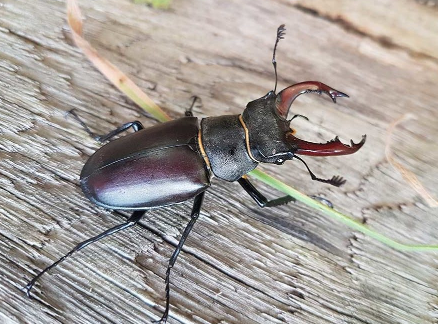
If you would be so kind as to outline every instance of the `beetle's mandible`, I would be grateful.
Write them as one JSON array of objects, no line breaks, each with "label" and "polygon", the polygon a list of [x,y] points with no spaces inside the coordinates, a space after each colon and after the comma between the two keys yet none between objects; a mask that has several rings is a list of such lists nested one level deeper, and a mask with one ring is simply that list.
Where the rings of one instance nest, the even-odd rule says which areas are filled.
[{"label": "beetle's mandible", "polygon": [[304,116],[296,115],[288,120],[289,109],[294,100],[301,94],[313,92],[327,94],[335,102],[337,97],[348,97],[347,95],[320,82],[310,81],[299,83],[288,87],[276,94],[277,74],[275,55],[278,42],[284,37],[285,28],[282,24],[278,29],[272,58],[275,74],[275,88],[264,96],[247,104],[243,114],[204,118],[198,124],[198,119],[193,116],[191,107],[186,113],[185,117],[144,129],[141,123],[137,121],[125,124],[104,136],[97,136],[72,112],[88,133],[102,143],[131,128],[135,132],[105,144],[89,158],[80,174],[80,183],[85,196],[97,205],[116,210],[134,210],[127,221],[81,243],[57,261],[43,270],[30,281],[25,288],[28,297],[32,288],[39,277],[75,252],[100,239],[137,224],[148,209],[179,203],[194,198],[194,203],[190,220],[169,262],[166,274],[166,303],[164,312],[159,322],[166,323],[169,314],[170,296],[170,274],[181,249],[199,215],[205,192],[210,187],[210,181],[213,176],[226,181],[237,181],[260,207],[273,207],[292,201],[293,197],[287,196],[268,201],[249,181],[245,175],[262,163],[282,164],[287,160],[298,159],[305,165],[313,180],[339,186],[346,181],[336,175],[330,179],[322,179],[315,176],[299,155],[326,156],[352,154],[361,148],[365,142],[365,135],[358,144],[351,142],[350,146],[341,143],[338,138],[323,144],[307,142],[296,137],[289,125],[294,118]]}]

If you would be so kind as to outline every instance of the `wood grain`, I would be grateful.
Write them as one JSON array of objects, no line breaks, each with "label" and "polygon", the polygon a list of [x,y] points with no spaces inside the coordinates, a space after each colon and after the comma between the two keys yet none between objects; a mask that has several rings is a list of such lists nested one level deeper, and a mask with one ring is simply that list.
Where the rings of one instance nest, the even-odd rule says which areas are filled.
[{"label": "wood grain", "polygon": [[[349,181],[340,189],[311,181],[301,164],[290,162],[282,166],[267,166],[263,169],[304,192],[324,196],[333,202],[336,208],[369,225],[373,229],[402,242],[438,243],[436,210],[428,208],[384,158],[384,142],[387,124],[409,111],[418,117],[396,130],[394,151],[399,161],[416,174],[433,195],[438,196],[437,103],[438,59],[437,10],[410,0],[390,4],[360,1],[355,5],[336,5],[331,1],[174,1],[169,11],[159,11],[124,0],[79,1],[85,17],[85,37],[104,56],[126,73],[174,118],[182,116],[193,94],[201,97],[204,104],[193,111],[199,117],[240,113],[248,101],[261,97],[274,86],[271,58],[276,28],[286,22],[287,34],[278,49],[279,89],[303,80],[319,80],[351,95],[334,106],[327,98],[308,95],[294,103],[294,112],[307,115],[311,121],[295,120],[299,137],[321,142],[339,135],[344,142],[368,134],[368,142],[359,153],[344,157],[306,159],[315,173],[326,178],[339,173]],[[156,124],[105,80],[73,45],[65,17],[65,2],[54,0],[2,0],[0,8],[0,323],[145,323],[160,316],[164,305],[164,278],[167,262],[187,221],[192,202],[150,211],[140,225],[85,249],[40,279],[30,300],[19,290],[38,272],[64,254],[77,243],[125,220],[126,214],[97,208],[84,197],[78,185],[79,172],[87,157],[99,147],[66,112],[73,108],[94,131],[104,134],[122,123],[138,119],[146,126]],[[237,184],[216,181],[206,195],[202,213],[172,273],[171,323],[438,323],[437,253],[402,253],[386,247],[298,203],[271,209],[259,209]],[[257,184],[271,198],[281,194],[261,184]]]}]

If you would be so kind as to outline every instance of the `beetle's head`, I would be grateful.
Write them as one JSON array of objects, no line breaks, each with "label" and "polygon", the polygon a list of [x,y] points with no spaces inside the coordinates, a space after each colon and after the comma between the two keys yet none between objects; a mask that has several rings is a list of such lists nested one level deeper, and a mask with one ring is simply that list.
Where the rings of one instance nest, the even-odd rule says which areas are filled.
[{"label": "beetle's head", "polygon": [[337,97],[348,97],[347,95],[332,88],[320,82],[310,81],[296,84],[286,88],[277,94],[273,91],[271,91],[261,98],[253,101],[248,104],[242,115],[243,121],[248,131],[247,136],[247,143],[251,152],[252,158],[259,162],[281,164],[297,155],[330,156],[352,154],[361,148],[365,142],[365,135],[360,142],[356,144],[351,141],[351,145],[346,145],[340,142],[337,137],[333,140],[326,143],[313,143],[302,140],[294,136],[294,132],[290,127],[291,120],[287,119],[290,107],[293,102],[300,94],[314,92],[328,94],[335,103]]}]

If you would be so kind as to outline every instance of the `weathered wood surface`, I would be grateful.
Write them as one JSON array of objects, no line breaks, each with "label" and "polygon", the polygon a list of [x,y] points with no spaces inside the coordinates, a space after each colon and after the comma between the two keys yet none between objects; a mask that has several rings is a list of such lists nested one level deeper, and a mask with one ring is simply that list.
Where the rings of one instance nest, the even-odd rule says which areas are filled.
[{"label": "weathered wood surface", "polygon": [[[339,209],[368,224],[372,228],[402,242],[438,243],[438,212],[428,207],[383,158],[386,125],[406,111],[415,113],[419,119],[404,124],[395,135],[397,157],[437,195],[438,75],[438,10],[410,0],[372,4],[367,1],[314,2],[306,1],[174,1],[170,11],[157,11],[120,0],[99,0],[80,3],[86,18],[85,37],[108,59],[118,66],[175,118],[182,115],[194,93],[202,98],[204,107],[194,109],[197,117],[241,112],[247,102],[263,95],[273,87],[273,72],[270,62],[276,27],[285,22],[289,32],[278,48],[279,88],[304,80],[320,80],[351,95],[334,106],[327,98],[315,96],[300,97],[293,111],[307,115],[311,122],[295,121],[302,138],[323,141],[338,135],[345,141],[368,133],[368,142],[361,152],[348,157],[306,159],[317,175],[341,174],[349,180],[340,190],[312,181],[298,162],[264,168],[303,192],[328,197]],[[155,124],[102,77],[74,45],[65,18],[65,2],[53,0],[36,1],[2,0],[0,6],[0,323],[145,323],[160,316],[164,305],[164,279],[166,263],[188,219],[192,202],[151,211],[140,225],[88,248],[43,277],[34,290],[35,299],[29,300],[20,290],[33,275],[71,249],[77,243],[123,221],[126,215],[93,206],[82,194],[77,181],[83,162],[98,146],[65,112],[74,108],[96,132],[105,133],[124,122],[139,119],[147,126]],[[401,253],[378,243],[298,203],[273,209],[258,209],[238,185],[216,181],[206,195],[203,211],[172,274],[171,323],[436,323],[438,319],[438,289],[437,253]],[[272,198],[280,195],[261,184],[257,185]],[[408,36],[401,26],[410,26]]]}]

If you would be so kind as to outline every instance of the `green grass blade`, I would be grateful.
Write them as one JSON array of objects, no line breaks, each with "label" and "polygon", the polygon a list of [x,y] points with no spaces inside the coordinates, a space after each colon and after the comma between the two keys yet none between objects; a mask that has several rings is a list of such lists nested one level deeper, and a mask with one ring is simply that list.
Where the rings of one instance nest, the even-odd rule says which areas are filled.
[{"label": "green grass blade", "polygon": [[415,245],[399,243],[371,229],[350,217],[326,206],[291,187],[269,175],[259,170],[253,170],[249,175],[284,193],[289,195],[309,206],[313,208],[321,211],[331,217],[341,222],[349,227],[362,233],[374,239],[395,249],[405,251],[438,251],[438,245]]}]

